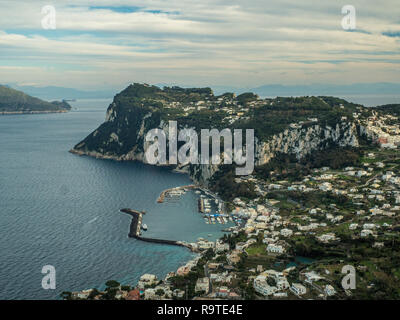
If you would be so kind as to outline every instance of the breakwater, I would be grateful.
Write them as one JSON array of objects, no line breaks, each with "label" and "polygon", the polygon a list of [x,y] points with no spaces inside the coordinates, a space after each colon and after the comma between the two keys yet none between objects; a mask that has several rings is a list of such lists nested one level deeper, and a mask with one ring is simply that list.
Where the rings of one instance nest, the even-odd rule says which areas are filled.
[{"label": "breakwater", "polygon": [[188,243],[181,241],[170,240],[150,238],[144,237],[141,236],[142,217],[145,212],[143,211],[139,211],[127,208],[119,210],[122,212],[131,215],[132,219],[128,236],[145,242],[149,242],[161,244],[173,245],[185,247],[189,248],[191,250],[194,248]]},{"label": "breakwater", "polygon": [[177,194],[181,194],[181,191],[187,191],[187,190],[196,188],[196,186],[194,185],[187,185],[189,186],[184,186],[172,188],[162,191],[160,195],[157,200],[158,203],[163,203],[165,199],[166,196],[170,194],[173,195]]}]

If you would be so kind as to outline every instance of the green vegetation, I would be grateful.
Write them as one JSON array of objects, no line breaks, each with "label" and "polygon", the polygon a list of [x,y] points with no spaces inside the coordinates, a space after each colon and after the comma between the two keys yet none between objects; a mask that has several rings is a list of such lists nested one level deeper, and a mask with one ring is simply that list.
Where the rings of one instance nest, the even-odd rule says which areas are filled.
[{"label": "green vegetation", "polygon": [[241,94],[235,99],[241,104],[247,104],[247,103],[258,99],[258,96],[256,94],[249,92]]},{"label": "green vegetation", "polygon": [[250,256],[266,255],[266,245],[264,244],[255,244],[246,249],[247,254]]},{"label": "green vegetation", "polygon": [[[356,111],[359,106],[334,97],[307,97],[287,98],[280,97],[270,100],[270,103],[258,108],[253,109],[248,120],[241,120],[234,124],[236,128],[254,128],[256,136],[265,141],[274,134],[284,131],[292,123],[303,121],[303,127],[315,123],[308,119],[316,118],[319,124],[334,126],[345,116],[349,120],[353,119],[352,113]],[[339,107],[342,103],[344,108]]]},{"label": "green vegetation", "polygon": [[[294,155],[279,153],[266,164],[255,168],[256,176],[261,179],[266,179],[274,177],[277,180],[289,179],[289,181],[293,181],[301,179],[302,177],[311,173],[311,169],[325,167],[329,167],[333,169],[337,169],[347,166],[355,166],[359,164],[361,154],[359,149],[351,148],[343,148],[333,144],[328,148],[320,151],[316,151],[299,160],[298,161]],[[271,172],[273,172],[273,176],[271,176]]]},{"label": "green vegetation", "polygon": [[218,171],[214,174],[210,181],[210,189],[214,192],[218,193],[221,198],[227,201],[232,201],[235,197],[239,197],[245,199],[253,199],[257,196],[254,190],[254,183],[236,183],[235,180],[236,177],[233,166],[226,165],[222,165]]},{"label": "green vegetation", "polygon": [[110,288],[116,288],[120,286],[120,283],[114,280],[110,280],[106,282],[105,285]]},{"label": "green vegetation", "polygon": [[382,112],[391,114],[396,116],[400,116],[400,104],[389,104],[380,106],[374,108],[374,110],[382,111]]},{"label": "green vegetation", "polygon": [[54,112],[71,109],[71,106],[65,101],[60,102],[58,101],[51,102],[47,102],[37,98],[32,97],[24,93],[5,86],[0,85],[0,113],[5,112],[49,112],[53,111]]},{"label": "green vegetation", "polygon": [[[272,135],[287,129],[290,124],[303,121],[302,126],[306,127],[315,124],[335,126],[344,115],[351,121],[353,112],[357,110],[358,106],[333,97],[316,97],[282,98],[259,100],[257,95],[250,93],[244,93],[235,98],[231,92],[220,96],[215,96],[210,88],[191,88],[169,87],[160,88],[155,86],[134,83],[115,96],[113,102],[108,109],[109,121],[104,123],[84,140],[75,146],[75,150],[94,151],[108,155],[122,156],[133,150],[140,152],[143,148],[143,134],[151,129],[159,127],[162,121],[165,125],[170,120],[176,120],[180,128],[194,128],[199,134],[201,129],[210,128],[222,129],[228,127],[232,129],[243,129],[254,128],[256,137],[261,140],[266,140]],[[237,114],[233,123],[229,120]],[[118,139],[113,139],[112,134],[116,135]]]}]

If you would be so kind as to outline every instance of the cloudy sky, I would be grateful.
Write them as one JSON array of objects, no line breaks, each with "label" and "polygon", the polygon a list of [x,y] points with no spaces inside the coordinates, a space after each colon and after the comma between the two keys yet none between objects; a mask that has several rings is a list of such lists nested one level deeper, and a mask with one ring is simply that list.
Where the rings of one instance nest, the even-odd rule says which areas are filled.
[{"label": "cloudy sky", "polygon": [[[65,0],[44,1],[0,0],[1,17],[0,22],[0,82],[42,86],[51,85],[87,89],[120,88],[131,82],[164,83],[181,85],[251,87],[267,84],[346,84],[362,82],[400,82],[400,0],[373,1],[369,0],[330,1],[322,0],[165,0],[101,0],[97,1]],[[356,10],[356,29],[350,32],[342,29],[342,6],[352,4]],[[56,10],[56,30],[45,30],[42,26],[43,15],[42,8],[46,5],[53,5]]]}]

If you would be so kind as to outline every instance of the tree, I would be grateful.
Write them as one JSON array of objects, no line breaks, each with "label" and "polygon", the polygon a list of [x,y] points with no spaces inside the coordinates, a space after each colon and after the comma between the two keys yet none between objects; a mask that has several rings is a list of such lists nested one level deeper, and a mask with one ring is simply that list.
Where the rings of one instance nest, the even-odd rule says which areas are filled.
[{"label": "tree", "polygon": [[105,285],[110,288],[116,288],[120,286],[120,283],[114,280],[110,280],[106,282]]},{"label": "tree", "polygon": [[157,291],[156,289],[156,293],[155,291],[156,295],[160,296],[160,297],[164,295],[165,293],[163,289],[158,289]]},{"label": "tree", "polygon": [[96,296],[100,294],[100,293],[97,288],[93,288],[88,297],[88,300],[91,300],[95,298]]}]

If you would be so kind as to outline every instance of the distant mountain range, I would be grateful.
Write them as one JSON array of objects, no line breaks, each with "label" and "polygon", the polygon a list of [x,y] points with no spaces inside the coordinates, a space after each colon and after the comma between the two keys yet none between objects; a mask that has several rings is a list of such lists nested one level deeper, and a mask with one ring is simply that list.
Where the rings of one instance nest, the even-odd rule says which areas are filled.
[{"label": "distant mountain range", "polygon": [[[306,85],[290,85],[270,84],[257,87],[249,87],[245,88],[241,87],[223,86],[211,86],[215,94],[219,95],[228,92],[232,92],[239,94],[246,92],[253,92],[262,97],[290,96],[325,95],[339,96],[350,95],[400,95],[400,83],[355,83],[357,84],[343,85],[318,84]],[[57,99],[105,99],[112,98],[120,89],[115,87],[104,90],[87,91],[73,88],[50,86],[43,87],[13,84],[9,84],[8,86],[39,98],[48,100]],[[173,83],[158,83],[158,87],[177,85]],[[182,85],[176,84],[182,87],[194,87],[191,85]]]},{"label": "distant mountain range", "polygon": [[86,91],[78,89],[64,87],[50,86],[43,87],[23,85],[22,86],[15,84],[8,84],[9,87],[25,92],[27,94],[43,99],[50,100],[57,99],[61,100],[86,99],[101,99],[112,98],[117,90],[113,89],[102,91]]},{"label": "distant mountain range", "polygon": [[294,96],[317,95],[364,95],[362,94],[369,95],[400,95],[400,84],[392,83],[375,83],[371,84],[357,83],[358,84],[342,85],[328,85],[324,84],[304,85],[295,85],[291,86],[279,85],[266,85],[250,89],[248,90],[264,97],[271,96],[273,97],[278,96]]},{"label": "distant mountain range", "polygon": [[7,86],[0,85],[0,114],[9,114],[32,113],[42,113],[61,112],[65,112],[71,109],[71,106],[65,101],[58,101],[48,102],[28,95],[21,91],[13,89]]}]

